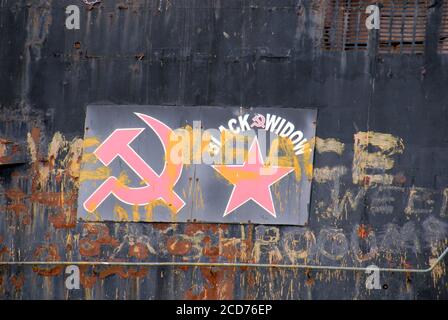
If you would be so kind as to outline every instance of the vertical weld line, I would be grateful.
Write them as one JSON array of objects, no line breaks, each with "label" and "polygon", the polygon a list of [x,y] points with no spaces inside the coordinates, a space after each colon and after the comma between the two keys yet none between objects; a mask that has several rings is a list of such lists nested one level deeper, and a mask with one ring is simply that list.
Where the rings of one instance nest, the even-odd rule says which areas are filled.
[{"label": "vertical weld line", "polygon": [[[214,54],[214,46],[213,37],[209,37],[209,45],[208,49],[209,49],[207,54],[205,54],[205,58],[207,59],[206,64],[207,75],[206,86],[206,99],[205,103],[208,105],[212,104],[211,103],[210,93],[211,83],[211,76],[212,65]],[[213,0],[211,2],[211,8],[208,9],[209,13],[208,18],[209,16],[210,20],[209,26],[210,25],[212,30],[211,34],[215,34],[215,23],[214,19],[215,15],[215,10],[219,10],[220,12],[220,17],[222,16],[222,12],[219,8],[215,8],[215,5]]]},{"label": "vertical weld line", "polygon": [[341,45],[342,51],[345,51],[346,49],[346,44],[347,24],[347,8],[348,2],[351,0],[342,0],[343,2],[342,1],[341,14],[341,35],[340,33],[341,41]]},{"label": "vertical weld line", "polygon": [[448,26],[447,22],[448,22],[448,10],[447,2],[442,3],[442,16],[441,29],[439,37],[439,44],[438,42],[439,49],[439,53],[443,53],[442,54],[446,52],[445,46],[446,38],[448,34],[447,32]]},{"label": "vertical weld line", "polygon": [[[241,42],[239,54],[240,71],[239,78],[240,83],[239,88],[239,104],[241,108],[243,89],[243,69],[242,64],[243,66],[244,52],[244,48],[245,28],[245,22],[246,20],[244,16],[245,12],[244,8],[246,4],[246,0],[242,0],[242,3],[240,8],[239,9],[241,12],[242,19],[241,26]],[[250,19],[251,12],[249,9],[249,21]]]},{"label": "vertical weld line", "polygon": [[[412,54],[416,54],[418,50],[416,50],[416,33],[417,21],[417,17],[420,12],[419,7],[420,9],[420,0],[414,0],[414,13],[412,37],[411,50]],[[423,39],[423,45],[425,41]]]},{"label": "vertical weld line", "polygon": [[348,49],[347,46],[347,39],[349,35],[349,19],[351,12],[351,0],[346,0],[343,13],[343,24],[344,22],[343,29],[343,35],[342,33],[343,39],[343,49],[344,51]]},{"label": "vertical weld line", "polygon": [[344,13],[342,9],[344,6],[343,0],[339,0],[338,3],[337,15],[338,17],[338,25],[336,29],[337,38],[337,42],[340,50],[342,51],[344,48]]},{"label": "vertical weld line", "polygon": [[[244,79],[244,63],[246,58],[244,56],[245,44],[246,44],[245,40],[246,36],[246,19],[244,19],[244,14],[246,14],[246,9],[245,11],[246,4],[246,0],[243,0],[243,2],[241,8],[243,15],[243,21],[241,25],[241,40],[240,61],[240,95],[239,100],[240,108],[242,108],[243,102],[243,98],[245,89],[244,84],[245,84]],[[248,9],[249,17],[249,22],[252,23],[252,11]]]},{"label": "vertical weld line", "polygon": [[[179,82],[178,84],[179,90],[178,94],[177,105],[182,105],[185,101],[185,97],[186,75],[185,77],[186,69],[186,64],[187,64],[186,60],[187,52],[186,48],[188,44],[188,37],[187,26],[189,19],[188,20],[189,8],[183,8],[179,11],[183,13],[183,23],[182,34],[181,45],[178,51],[179,53],[177,57],[178,61],[179,69]],[[163,0],[160,3],[161,5]],[[166,10],[166,5],[165,8]]]},{"label": "vertical weld line", "polygon": [[404,51],[405,53],[404,46],[404,34],[406,22],[406,16],[408,8],[409,2],[409,0],[404,0],[406,1],[402,4],[401,19],[401,29],[400,44],[400,48],[399,52],[401,55]]},{"label": "vertical weld line", "polygon": [[[337,14],[336,9],[337,11],[337,0],[332,0],[330,5],[329,5],[331,9],[330,13],[327,13],[326,19],[329,19],[328,28],[328,40],[329,48],[330,50],[337,49],[338,44],[335,32],[336,32],[338,24],[337,18]],[[331,18],[328,17],[331,16]]]},{"label": "vertical weld line", "polygon": [[439,54],[443,53],[443,47],[444,40],[442,40],[445,36],[445,6],[445,2],[443,2],[441,8],[441,21],[439,27],[439,32],[437,46],[437,50]]},{"label": "vertical weld line", "polygon": [[331,27],[329,30],[328,27],[328,19],[327,19],[329,4],[330,6],[333,4],[324,3],[323,6],[324,9],[323,14],[323,28],[322,39],[321,39],[324,50],[328,50],[329,48],[329,38]]},{"label": "vertical weld line", "polygon": [[443,40],[443,45],[442,50],[443,48],[443,53],[447,53],[448,47],[448,2],[444,2],[443,5],[443,9],[444,9],[442,13],[443,21],[443,34],[445,38]]},{"label": "vertical weld line", "polygon": [[330,32],[329,36],[330,42],[330,48],[333,49],[338,50],[339,46],[339,39],[337,29],[338,31],[339,21],[339,0],[333,0],[333,7],[332,5],[333,13],[332,11],[333,17],[330,26]]},{"label": "vertical weld line", "polygon": [[391,52],[392,50],[392,38],[393,26],[395,15],[396,7],[395,9],[395,4],[392,0],[389,12],[390,21],[389,32],[389,38],[387,46],[387,52]]},{"label": "vertical weld line", "polygon": [[333,21],[332,26],[332,34],[331,38],[334,45],[332,45],[333,49],[337,50],[341,50],[342,49],[342,45],[341,43],[339,29],[340,31],[341,26],[339,10],[340,5],[339,0],[335,0],[334,8],[333,13],[334,18],[331,20]]},{"label": "vertical weld line", "polygon": [[324,27],[325,33],[323,34],[327,37],[324,40],[326,47],[326,49],[331,51],[333,45],[332,36],[333,20],[328,17],[335,15],[334,14],[334,0],[330,0],[330,1],[325,3],[324,5],[325,9],[324,22]]},{"label": "vertical weld line", "polygon": [[[383,39],[382,34],[382,29],[380,29],[380,36],[379,36],[381,52],[383,52],[387,50],[389,45],[387,45],[388,41],[390,44],[391,38],[391,34],[390,34],[392,19],[392,8],[393,4],[391,5],[389,4],[387,8],[388,8],[386,12],[388,12],[389,16],[389,19],[387,28],[386,32],[388,32],[388,36],[387,34],[385,34],[388,40],[382,40]],[[386,42],[384,43],[382,43],[382,41]],[[383,7],[386,8],[386,5]]]},{"label": "vertical weld line", "polygon": [[360,31],[361,11],[361,7],[365,7],[360,5],[363,4],[364,4],[364,0],[361,0],[358,4],[356,11],[357,13],[356,17],[355,32],[355,48],[358,49],[360,40],[359,39]]},{"label": "vertical weld line", "polygon": [[[153,48],[152,41],[150,41],[151,36],[153,27],[152,29],[154,18],[154,13],[151,8],[151,3],[145,2],[145,16],[146,14],[145,23],[145,46],[146,54],[148,57],[148,62],[146,65],[146,74],[145,97],[145,103],[150,104],[150,94],[151,76],[152,58]],[[147,21],[149,16],[149,24]]]},{"label": "vertical weld line", "polygon": [[447,37],[447,38],[444,39],[444,53],[446,53],[448,49],[448,13],[448,2],[444,2],[443,6],[444,8],[443,14],[444,20],[444,36]]}]

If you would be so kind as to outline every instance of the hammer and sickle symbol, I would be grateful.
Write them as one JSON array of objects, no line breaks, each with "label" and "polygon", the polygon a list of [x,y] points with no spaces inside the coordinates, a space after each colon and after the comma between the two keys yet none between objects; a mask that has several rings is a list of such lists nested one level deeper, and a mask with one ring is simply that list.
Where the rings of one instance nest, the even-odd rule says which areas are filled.
[{"label": "hammer and sickle symbol", "polygon": [[94,151],[95,156],[107,167],[118,156],[146,183],[146,186],[135,188],[125,186],[116,177],[112,176],[105,180],[87,200],[83,203],[84,209],[88,212],[94,212],[109,195],[112,194],[121,201],[127,204],[140,206],[148,204],[155,200],[163,200],[170,208],[173,212],[177,213],[184,207],[185,203],[173,189],[182,174],[183,167],[182,163],[173,163],[169,161],[169,150],[167,150],[169,145],[170,135],[174,133],[172,129],[162,122],[145,114],[134,113],[141,119],[155,132],[163,146],[165,154],[165,163],[163,171],[159,176],[137,153],[130,145],[145,129],[141,128],[117,129]]},{"label": "hammer and sickle symbol", "polygon": [[265,128],[265,118],[264,116],[260,114],[256,114],[252,119],[252,122],[251,127],[264,128]]}]

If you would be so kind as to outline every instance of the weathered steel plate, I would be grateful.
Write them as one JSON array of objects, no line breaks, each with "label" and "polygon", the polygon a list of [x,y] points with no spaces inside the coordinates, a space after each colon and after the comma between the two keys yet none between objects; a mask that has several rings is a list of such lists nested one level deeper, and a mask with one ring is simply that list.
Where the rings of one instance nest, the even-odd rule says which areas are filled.
[{"label": "weathered steel plate", "polygon": [[316,117],[316,111],[309,109],[277,108],[260,108],[244,109],[235,107],[115,106],[92,105],[87,107],[84,154],[81,167],[81,179],[78,203],[78,217],[87,221],[108,221],[185,222],[189,221],[208,222],[304,225],[308,219]]}]

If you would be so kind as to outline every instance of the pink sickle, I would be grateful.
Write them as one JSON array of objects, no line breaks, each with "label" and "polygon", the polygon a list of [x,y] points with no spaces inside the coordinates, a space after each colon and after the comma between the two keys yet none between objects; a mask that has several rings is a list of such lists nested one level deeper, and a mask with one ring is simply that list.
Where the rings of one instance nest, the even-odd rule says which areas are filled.
[{"label": "pink sickle", "polygon": [[[132,128],[128,129],[116,129],[94,152],[97,158],[107,167],[118,155],[147,185],[143,187],[135,188],[124,186],[116,177],[112,176],[105,180],[89,198],[82,204],[87,212],[94,212],[109,195],[112,194],[121,201],[130,205],[146,205],[155,200],[161,199],[166,202],[173,212],[177,213],[184,207],[185,203],[173,189],[182,174],[183,166],[182,162],[175,164],[169,161],[165,161],[164,169],[159,176],[135,151],[130,145],[145,129],[143,128]],[[169,159],[167,152],[170,136],[174,132],[169,127],[162,122],[145,114],[134,113],[140,118],[154,131],[160,140],[164,149],[165,158]]]}]

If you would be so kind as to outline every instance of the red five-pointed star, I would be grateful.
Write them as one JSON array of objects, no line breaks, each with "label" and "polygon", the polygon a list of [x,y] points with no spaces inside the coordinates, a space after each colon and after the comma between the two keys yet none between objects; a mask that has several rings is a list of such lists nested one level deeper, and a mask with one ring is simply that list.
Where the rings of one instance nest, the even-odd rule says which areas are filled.
[{"label": "red five-pointed star", "polygon": [[227,180],[234,185],[230,198],[228,202],[223,216],[227,215],[250,200],[254,201],[274,217],[276,217],[276,213],[271,193],[270,186],[278,181],[294,170],[292,167],[265,166],[261,153],[260,147],[257,138],[255,137],[249,149],[248,156],[248,160],[241,165],[213,165],[212,167],[220,173]]}]

